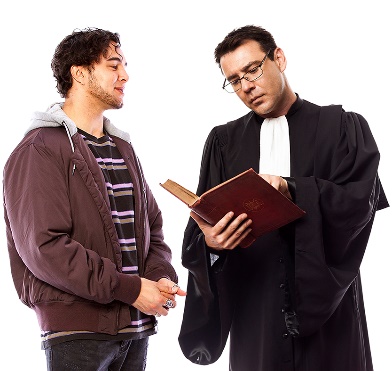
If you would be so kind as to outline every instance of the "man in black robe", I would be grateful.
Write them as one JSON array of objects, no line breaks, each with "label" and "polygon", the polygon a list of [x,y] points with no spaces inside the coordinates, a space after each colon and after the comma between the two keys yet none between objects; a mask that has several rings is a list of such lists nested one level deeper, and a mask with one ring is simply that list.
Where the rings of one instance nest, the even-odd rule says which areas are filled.
[{"label": "man in black robe", "polygon": [[232,217],[229,213],[213,227],[192,212],[184,235],[182,263],[189,270],[187,295],[179,340],[182,351],[188,359],[197,364],[211,364],[221,356],[230,331],[230,371],[368,371],[373,370],[364,309],[359,270],[371,230],[376,211],[389,206],[378,177],[379,151],[366,121],[360,114],[344,111],[341,106],[319,106],[302,99],[291,89],[285,76],[286,58],[270,33],[257,26],[245,26],[228,34],[215,50],[215,57],[225,77],[224,88],[236,93],[251,111],[243,117],[212,129],[205,143],[197,192],[198,196],[216,185],[248,169],[252,168],[306,212],[304,217],[284,227],[260,237],[249,248],[241,248],[237,245],[252,229],[251,219],[245,214]]}]

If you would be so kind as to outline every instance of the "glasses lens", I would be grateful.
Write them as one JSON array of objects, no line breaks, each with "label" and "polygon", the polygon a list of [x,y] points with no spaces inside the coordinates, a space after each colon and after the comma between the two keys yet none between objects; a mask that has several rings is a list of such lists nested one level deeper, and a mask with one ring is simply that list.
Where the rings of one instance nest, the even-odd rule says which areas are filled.
[{"label": "glasses lens", "polygon": [[232,93],[236,92],[235,91],[232,84],[229,84],[224,87],[224,88],[227,92]]},{"label": "glasses lens", "polygon": [[224,87],[225,90],[230,93],[234,93],[240,89],[241,89],[241,82],[242,81],[238,80],[234,83],[235,84],[226,82],[225,86]]},{"label": "glasses lens", "polygon": [[259,66],[252,69],[245,74],[244,77],[247,81],[254,81],[261,77],[263,73],[261,66]]}]

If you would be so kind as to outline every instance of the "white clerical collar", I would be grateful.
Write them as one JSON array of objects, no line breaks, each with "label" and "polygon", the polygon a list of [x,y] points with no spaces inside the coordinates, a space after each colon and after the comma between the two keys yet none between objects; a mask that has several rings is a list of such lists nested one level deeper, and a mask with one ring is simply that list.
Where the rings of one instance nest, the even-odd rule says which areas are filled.
[{"label": "white clerical collar", "polygon": [[276,118],[265,118],[261,126],[260,135],[260,155],[259,174],[265,174],[283,176],[290,176],[290,147],[288,121],[284,115]]}]

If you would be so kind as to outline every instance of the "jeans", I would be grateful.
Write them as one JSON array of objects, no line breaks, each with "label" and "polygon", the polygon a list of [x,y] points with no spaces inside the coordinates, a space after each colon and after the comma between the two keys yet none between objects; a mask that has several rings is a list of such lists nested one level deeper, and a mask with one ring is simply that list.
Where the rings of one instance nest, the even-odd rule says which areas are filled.
[{"label": "jeans", "polygon": [[73,340],[54,345],[45,350],[48,371],[126,371],[144,371],[146,367],[146,362],[148,343],[148,337],[138,340],[111,341],[101,340]]}]

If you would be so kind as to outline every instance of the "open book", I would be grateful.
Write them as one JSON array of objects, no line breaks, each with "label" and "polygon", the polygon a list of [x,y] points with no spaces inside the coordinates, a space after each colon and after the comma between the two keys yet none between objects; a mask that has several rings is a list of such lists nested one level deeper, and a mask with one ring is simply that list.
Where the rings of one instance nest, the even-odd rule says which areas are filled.
[{"label": "open book", "polygon": [[199,196],[190,191],[177,183],[169,179],[160,185],[183,202],[191,209],[210,224],[214,225],[226,214],[230,211],[234,212],[234,218],[242,213],[246,213],[252,221],[251,227],[252,231],[240,244],[241,247],[247,247],[259,236],[277,229],[303,216],[306,213],[267,182],[252,169],[250,169],[212,188]]}]

